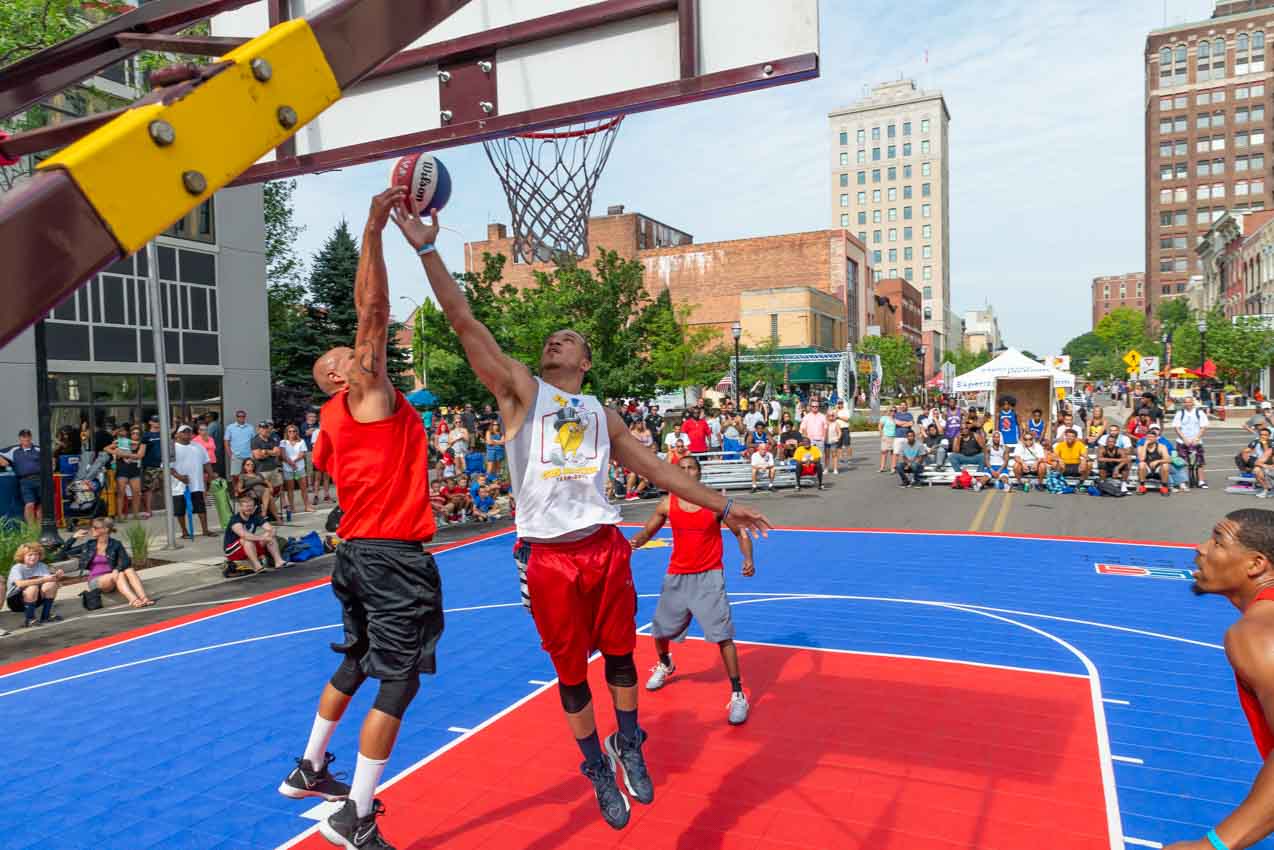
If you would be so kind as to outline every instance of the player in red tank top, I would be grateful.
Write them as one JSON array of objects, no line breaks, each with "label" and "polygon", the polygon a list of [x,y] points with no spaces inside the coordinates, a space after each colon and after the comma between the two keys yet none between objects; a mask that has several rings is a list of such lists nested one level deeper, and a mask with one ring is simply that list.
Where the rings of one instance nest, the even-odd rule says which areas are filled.
[{"label": "player in red tank top", "polygon": [[[345,656],[323,691],[305,752],[278,790],[287,797],[344,800],[343,806],[319,824],[320,831],[331,843],[368,850],[392,850],[375,821],[384,808],[372,797],[393,747],[405,711],[418,690],[420,673],[435,673],[435,648],[443,630],[441,579],[432,557],[422,546],[435,534],[428,479],[428,444],[420,418],[389,381],[386,354],[390,296],[380,237],[394,207],[402,204],[407,190],[398,187],[375,196],[364,232],[354,294],[358,323],[354,348],[335,347],[317,360],[312,373],[320,389],[332,398],[322,408],[320,437],[314,449],[315,466],[332,476],[343,510],[339,528],[340,543],[330,585],[343,611],[344,640],[332,648]],[[356,768],[349,786],[332,776],[327,767],[334,757],[325,749],[352,696],[369,676],[381,682],[377,696],[362,725]]]},{"label": "player in red tank top", "polygon": [[[746,721],[750,707],[742,688],[730,606],[725,592],[721,519],[715,512],[681,501],[673,494],[662,500],[642,530],[630,540],[633,549],[641,549],[668,521],[673,533],[673,549],[652,624],[658,661],[646,686],[650,690],[661,689],[675,669],[670,653],[670,640],[683,640],[692,618],[698,621],[707,640],[717,643],[731,684],[728,720],[734,726]],[[743,558],[742,573],[746,578],[755,574],[752,543],[747,535],[735,532]],[[698,458],[689,456],[680,460],[679,466],[697,482],[701,473]]]},{"label": "player in red tank top", "polygon": [[1274,510],[1244,509],[1231,512],[1216,524],[1210,537],[1197,547],[1194,593],[1225,596],[1242,614],[1226,632],[1224,643],[1227,658],[1234,670],[1241,706],[1248,720],[1257,747],[1265,762],[1245,800],[1204,838],[1170,844],[1165,850],[1214,850],[1218,848],[1247,848],[1274,833],[1274,769],[1269,758],[1274,742],[1271,726],[1274,716]]}]

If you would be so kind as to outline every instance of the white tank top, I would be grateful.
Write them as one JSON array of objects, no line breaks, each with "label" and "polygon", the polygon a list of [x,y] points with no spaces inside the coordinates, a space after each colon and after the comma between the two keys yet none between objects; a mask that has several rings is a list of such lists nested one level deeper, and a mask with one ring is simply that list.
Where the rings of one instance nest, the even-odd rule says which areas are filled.
[{"label": "white tank top", "polygon": [[537,396],[516,436],[506,444],[512,486],[517,502],[516,526],[519,537],[533,541],[548,541],[581,537],[601,525],[619,523],[620,511],[605,498],[605,485],[610,459],[610,446],[605,410],[594,396],[568,393],[537,378]]}]

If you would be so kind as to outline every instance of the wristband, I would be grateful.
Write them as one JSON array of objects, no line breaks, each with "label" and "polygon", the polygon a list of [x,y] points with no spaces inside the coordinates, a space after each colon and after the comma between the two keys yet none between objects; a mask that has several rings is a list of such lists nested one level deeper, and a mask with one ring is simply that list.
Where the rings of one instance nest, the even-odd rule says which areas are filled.
[{"label": "wristband", "polygon": [[733,498],[728,498],[726,504],[721,513],[719,519],[724,520],[728,515],[732,507],[733,503]]},{"label": "wristband", "polygon": [[1220,838],[1214,829],[1208,831],[1205,837],[1215,850],[1231,850]]},{"label": "wristband", "polygon": [[435,252],[435,245],[432,243],[426,243],[416,250],[419,256],[424,256],[427,254]]}]

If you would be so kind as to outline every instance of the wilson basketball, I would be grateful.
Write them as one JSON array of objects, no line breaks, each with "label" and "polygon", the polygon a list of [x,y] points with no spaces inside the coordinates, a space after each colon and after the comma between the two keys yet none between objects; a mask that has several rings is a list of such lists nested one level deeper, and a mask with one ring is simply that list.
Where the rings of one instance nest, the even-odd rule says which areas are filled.
[{"label": "wilson basketball", "polygon": [[448,202],[451,190],[451,180],[448,172],[440,160],[428,153],[418,152],[401,157],[394,165],[391,174],[391,187],[402,186],[409,191],[404,203],[410,213],[419,216],[427,216],[430,209],[442,209]]}]

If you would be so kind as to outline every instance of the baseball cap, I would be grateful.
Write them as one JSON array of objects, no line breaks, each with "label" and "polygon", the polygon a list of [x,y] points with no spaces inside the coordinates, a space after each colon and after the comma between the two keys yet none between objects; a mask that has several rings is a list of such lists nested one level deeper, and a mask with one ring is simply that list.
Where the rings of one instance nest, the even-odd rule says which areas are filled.
[{"label": "baseball cap", "polygon": [[160,419],[158,415],[154,415],[150,416],[148,421],[157,423],[161,420]]},{"label": "baseball cap", "polygon": [[1149,432],[1161,432],[1163,428],[1157,424],[1152,424],[1149,428]]},{"label": "baseball cap", "polygon": [[1270,409],[1274,406],[1268,401],[1264,401],[1260,404],[1261,409]]},{"label": "baseball cap", "polygon": [[257,423],[257,428],[266,427],[272,427],[272,422],[268,420],[262,420]]},{"label": "baseball cap", "polygon": [[235,416],[247,416],[247,411],[240,409],[235,411]]},{"label": "baseball cap", "polygon": [[188,425],[182,424],[177,430],[178,433],[185,431],[188,432],[192,431],[192,428]]}]

